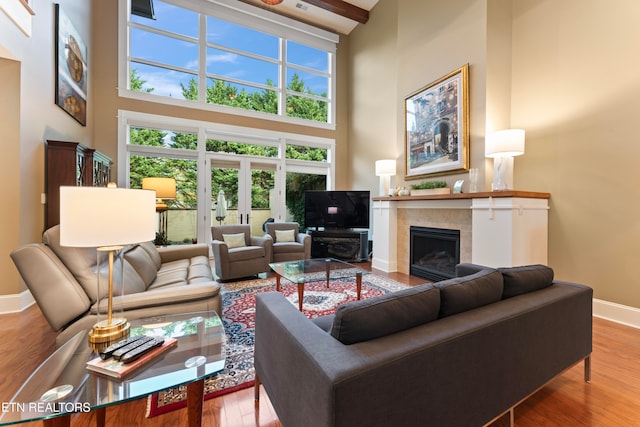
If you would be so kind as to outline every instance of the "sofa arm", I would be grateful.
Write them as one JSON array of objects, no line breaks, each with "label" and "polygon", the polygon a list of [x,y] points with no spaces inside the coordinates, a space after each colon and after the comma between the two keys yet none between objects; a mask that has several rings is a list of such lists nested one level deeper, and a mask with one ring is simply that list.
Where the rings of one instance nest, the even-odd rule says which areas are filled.
[{"label": "sofa arm", "polygon": [[[341,343],[311,321],[280,293],[275,291],[256,294],[256,319],[254,363],[256,372],[268,395],[283,425],[299,426],[304,425],[308,427],[336,425],[335,421],[336,413],[344,406],[348,406],[359,400],[362,396],[347,396],[354,378],[360,378],[364,375],[373,382],[376,377],[376,370],[369,374],[371,361],[365,362],[367,350],[358,344],[349,346]],[[374,394],[381,394],[384,399],[388,398],[386,388],[380,387]],[[392,352],[402,355],[403,349],[391,348]],[[368,425],[369,420],[363,419],[362,425]]]},{"label": "sofa arm", "polygon": [[174,245],[157,248],[161,258],[161,262],[165,263],[182,259],[192,258],[198,256],[204,256],[209,257],[209,250],[207,244],[186,244],[184,245]]},{"label": "sofa arm", "polygon": [[264,236],[251,236],[250,241],[252,246],[260,246],[264,248],[265,252],[265,267],[268,271],[268,263],[272,261],[273,241],[270,235],[266,235]]}]

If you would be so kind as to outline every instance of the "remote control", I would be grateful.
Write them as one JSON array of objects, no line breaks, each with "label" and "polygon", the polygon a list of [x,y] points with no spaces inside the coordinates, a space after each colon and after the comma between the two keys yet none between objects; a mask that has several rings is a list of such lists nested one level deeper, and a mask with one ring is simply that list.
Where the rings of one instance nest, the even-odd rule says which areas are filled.
[{"label": "remote control", "polygon": [[124,346],[117,350],[113,352],[112,357],[113,355],[114,359],[119,361],[123,355],[132,350],[154,339],[153,337],[147,336],[142,336],[142,338]]},{"label": "remote control", "polygon": [[119,341],[111,345],[99,352],[99,355],[101,359],[105,360],[111,357],[115,351],[131,343],[144,338],[144,336],[136,336],[127,338]]},{"label": "remote control", "polygon": [[136,360],[154,348],[159,346],[164,343],[164,338],[158,337],[128,352],[121,357],[120,361],[125,364],[130,363]]}]

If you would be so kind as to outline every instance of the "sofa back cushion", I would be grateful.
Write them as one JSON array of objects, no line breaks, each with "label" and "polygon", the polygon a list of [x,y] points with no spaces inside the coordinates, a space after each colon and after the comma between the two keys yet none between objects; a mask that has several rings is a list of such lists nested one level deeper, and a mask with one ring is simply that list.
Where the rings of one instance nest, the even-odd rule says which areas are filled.
[{"label": "sofa back cushion", "polygon": [[376,297],[343,304],[337,308],[331,330],[332,336],[345,344],[352,344],[373,339],[395,333],[436,319],[439,313],[440,301],[439,289],[430,284],[425,284]]},{"label": "sofa back cushion", "polygon": [[554,277],[554,272],[550,267],[538,264],[539,265],[533,265],[504,268],[499,268],[498,271],[503,275],[504,287],[502,298],[508,298],[533,291],[545,288],[552,284]]},{"label": "sofa back cushion", "polygon": [[[45,231],[42,242],[49,247],[62,262],[76,279],[88,296],[92,304],[96,302],[98,297],[102,298],[106,296],[108,279],[108,260],[107,255],[101,256],[100,266],[97,262],[97,253],[96,248],[74,247],[61,246],[59,224]],[[131,265],[126,261],[121,263],[117,258],[114,263],[114,278],[124,277],[125,288],[124,293],[133,293],[145,288],[143,282]],[[114,280],[114,295],[121,295],[123,292],[120,280]],[[100,282],[105,284],[98,293],[98,270],[100,275]]]},{"label": "sofa back cushion", "polygon": [[[127,286],[127,292],[135,293],[144,291],[155,280],[158,270],[153,259],[147,250],[142,245],[134,245],[127,250],[124,255],[125,262],[129,264],[137,274],[141,280],[140,281],[141,287],[132,289],[131,287]],[[125,277],[125,283],[133,282],[135,278]]]},{"label": "sofa back cushion", "polygon": [[488,268],[471,275],[449,279],[435,284],[440,290],[441,301],[439,317],[444,317],[486,305],[501,300],[503,291],[503,280],[502,275],[498,270]]}]

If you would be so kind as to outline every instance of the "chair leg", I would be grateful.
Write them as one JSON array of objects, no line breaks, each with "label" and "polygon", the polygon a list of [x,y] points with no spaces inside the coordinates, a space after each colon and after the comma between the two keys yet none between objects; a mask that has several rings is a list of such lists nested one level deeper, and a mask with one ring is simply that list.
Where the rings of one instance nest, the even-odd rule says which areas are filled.
[{"label": "chair leg", "polygon": [[591,381],[591,354],[584,359],[584,381],[588,383],[592,382]]},{"label": "chair leg", "polygon": [[254,391],[254,399],[256,403],[259,403],[260,391],[260,386],[261,382],[259,377],[256,372],[255,376]]}]

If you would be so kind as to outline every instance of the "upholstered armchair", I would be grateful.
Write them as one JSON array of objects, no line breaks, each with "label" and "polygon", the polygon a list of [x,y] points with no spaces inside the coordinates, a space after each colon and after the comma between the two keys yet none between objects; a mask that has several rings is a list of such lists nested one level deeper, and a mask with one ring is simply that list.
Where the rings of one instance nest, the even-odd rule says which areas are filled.
[{"label": "upholstered armchair", "polygon": [[269,270],[272,254],[272,238],[251,236],[250,225],[221,225],[211,227],[212,239],[212,248],[215,274],[220,281],[226,281],[256,275]]},{"label": "upholstered armchair", "polygon": [[311,237],[307,234],[299,232],[299,225],[295,222],[272,222],[265,224],[266,231],[273,241],[273,245],[272,258],[273,262],[282,262],[306,259],[310,259],[311,243]]}]

